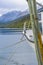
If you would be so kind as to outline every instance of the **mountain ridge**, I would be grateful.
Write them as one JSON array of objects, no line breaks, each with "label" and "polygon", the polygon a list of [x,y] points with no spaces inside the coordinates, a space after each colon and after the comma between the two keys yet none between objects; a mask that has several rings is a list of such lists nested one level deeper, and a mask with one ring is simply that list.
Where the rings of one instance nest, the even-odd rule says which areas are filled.
[{"label": "mountain ridge", "polygon": [[22,12],[20,11],[12,11],[5,14],[2,14],[4,15],[0,17],[0,23],[5,23],[10,21],[15,20],[21,17],[21,18],[26,15],[29,14],[27,10]]}]

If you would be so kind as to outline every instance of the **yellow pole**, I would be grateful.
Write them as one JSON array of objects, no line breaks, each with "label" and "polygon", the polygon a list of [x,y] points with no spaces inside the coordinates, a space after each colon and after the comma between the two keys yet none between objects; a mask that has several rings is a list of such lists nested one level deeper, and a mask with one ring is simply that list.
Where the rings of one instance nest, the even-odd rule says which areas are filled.
[{"label": "yellow pole", "polygon": [[34,17],[36,29],[38,41],[39,51],[40,49],[41,59],[43,63],[43,46],[42,42],[41,35],[38,23],[37,13],[36,8],[36,1],[34,0],[32,0],[32,2],[33,8],[32,6],[33,10]]},{"label": "yellow pole", "polygon": [[34,0],[28,0],[29,7],[30,11],[30,15],[32,27],[34,36],[35,41],[35,45],[36,51],[38,62],[39,65],[43,65],[43,46],[41,36],[39,27],[37,14],[36,7],[36,1]]}]

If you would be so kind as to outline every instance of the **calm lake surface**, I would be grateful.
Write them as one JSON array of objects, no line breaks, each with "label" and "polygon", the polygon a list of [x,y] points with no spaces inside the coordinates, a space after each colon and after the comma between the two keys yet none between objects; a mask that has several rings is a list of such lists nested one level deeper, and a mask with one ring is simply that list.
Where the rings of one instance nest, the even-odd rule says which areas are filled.
[{"label": "calm lake surface", "polygon": [[35,52],[33,48],[28,44],[31,42],[27,42],[27,39],[25,37],[22,33],[23,32],[18,31],[20,32],[12,31],[12,33],[10,29],[9,32],[7,28],[7,31],[3,30],[0,30],[0,65],[38,65]]}]

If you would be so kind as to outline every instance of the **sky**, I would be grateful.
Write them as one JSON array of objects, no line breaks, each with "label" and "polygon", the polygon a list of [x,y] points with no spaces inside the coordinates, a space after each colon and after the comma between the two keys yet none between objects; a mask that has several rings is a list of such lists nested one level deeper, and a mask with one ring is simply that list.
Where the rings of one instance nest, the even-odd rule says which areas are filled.
[{"label": "sky", "polygon": [[5,8],[14,9],[18,8],[16,9],[21,9],[25,8],[27,4],[26,1],[27,0],[0,0],[0,8]]},{"label": "sky", "polygon": [[22,10],[20,11],[27,9],[28,7],[26,0],[0,0],[0,17],[1,15],[2,14],[12,10]]},{"label": "sky", "polygon": [[[22,10],[28,9],[28,5],[26,1],[27,0],[0,0],[0,16],[5,13],[9,11],[15,10],[19,10],[24,11]],[[37,1],[42,4],[43,4],[43,0],[35,0]]]}]

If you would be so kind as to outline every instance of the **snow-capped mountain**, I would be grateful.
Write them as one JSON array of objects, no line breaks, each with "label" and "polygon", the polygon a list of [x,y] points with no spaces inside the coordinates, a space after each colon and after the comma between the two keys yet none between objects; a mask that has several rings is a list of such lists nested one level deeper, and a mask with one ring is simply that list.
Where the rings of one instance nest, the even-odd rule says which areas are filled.
[{"label": "snow-capped mountain", "polygon": [[19,18],[28,14],[28,11],[26,10],[22,12],[20,11],[12,11],[2,15],[0,18],[0,22],[3,23],[7,22],[18,19]]}]

